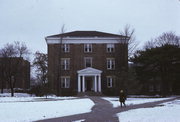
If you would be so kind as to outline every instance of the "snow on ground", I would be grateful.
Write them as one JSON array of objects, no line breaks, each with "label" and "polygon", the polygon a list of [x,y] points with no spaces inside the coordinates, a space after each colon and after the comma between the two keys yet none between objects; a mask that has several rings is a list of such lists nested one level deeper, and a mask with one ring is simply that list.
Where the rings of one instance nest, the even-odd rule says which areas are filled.
[{"label": "snow on ground", "polygon": [[74,122],[84,122],[86,120],[84,119],[80,119],[82,120],[71,121]]},{"label": "snow on ground", "polygon": [[[91,112],[91,108],[95,105],[94,104],[90,99],[86,98],[84,99],[73,99],[65,100],[47,101],[42,101],[30,102],[32,101],[26,102],[1,102],[0,105],[0,121],[7,122],[18,122],[27,121],[25,122],[32,121],[45,119],[52,118],[66,116],[71,115],[84,113]],[[1,96],[0,98],[1,100]]]},{"label": "snow on ground", "polygon": [[[164,100],[169,99],[171,98],[127,98],[126,103],[125,101],[126,105],[127,105],[144,104],[142,103],[152,102]],[[115,97],[117,98],[113,97],[101,97],[104,99],[112,103],[113,105],[113,107],[119,107],[120,106],[119,99],[120,98]]]},{"label": "snow on ground", "polygon": [[[26,122],[52,118],[65,116],[91,112],[91,108],[95,105],[94,104],[89,98],[76,99],[76,97],[64,97],[48,96],[48,99],[45,99],[45,97],[32,97],[28,94],[15,93],[15,97],[7,97],[11,95],[8,92],[7,94],[3,93],[5,94],[0,94],[0,121],[7,122],[22,122],[26,121]],[[150,112],[145,115],[140,116],[140,118],[136,118],[134,119],[138,121],[144,118],[148,118],[144,120],[146,120],[150,119],[150,121],[154,119],[155,117],[150,118],[152,113],[156,113],[157,113],[159,109],[162,114],[162,111],[169,111],[168,108],[172,114],[172,116],[176,116],[176,114],[180,112],[180,105],[180,101],[174,101],[174,102],[163,104],[166,107],[156,107],[159,108],[163,108],[163,110],[157,108],[157,112],[156,112],[156,108],[151,108],[154,110],[144,109],[137,109],[137,112],[135,112],[136,114],[141,113],[139,114],[143,113],[146,114],[146,110],[148,112]],[[170,98],[128,98],[126,103],[127,105],[138,104],[149,102],[151,102],[168,99]],[[132,116],[133,117],[138,115],[133,115],[134,112],[128,111],[130,113],[125,113],[125,112],[117,114],[121,119],[122,122],[126,121],[125,119],[130,117],[128,116]],[[106,97],[101,97],[104,99],[110,101],[113,105],[114,107],[118,107],[119,103],[118,98]],[[173,109],[177,106],[174,113]],[[168,120],[172,120],[169,116]],[[167,116],[166,113],[162,116]],[[77,122],[81,121],[83,120],[77,120]],[[176,106],[173,104],[177,104]],[[132,111],[136,111],[136,110],[132,110]]]},{"label": "snow on ground", "polygon": [[118,113],[117,116],[119,117],[119,121],[122,122],[179,122],[180,120],[180,115],[179,117],[180,109],[180,100],[177,100],[173,101],[158,105],[157,107],[151,108],[143,108],[139,109],[131,110],[124,112]]},{"label": "snow on ground", "polygon": [[[31,95],[24,93],[16,93],[15,92],[14,97],[9,97],[12,95],[9,93],[2,93],[4,94],[0,94],[0,103],[5,102],[21,102],[25,101],[24,102],[28,101],[28,102],[32,101],[30,102],[37,101],[43,101],[47,99],[44,98],[46,97],[31,97]],[[76,98],[78,97],[60,97],[52,96],[48,96],[48,99],[46,100],[53,100],[53,99],[56,100],[64,100]]]},{"label": "snow on ground", "polygon": [[[14,93],[14,97],[30,97],[32,95],[25,93]],[[11,97],[11,93],[2,93],[4,94],[0,93],[0,97]]]}]

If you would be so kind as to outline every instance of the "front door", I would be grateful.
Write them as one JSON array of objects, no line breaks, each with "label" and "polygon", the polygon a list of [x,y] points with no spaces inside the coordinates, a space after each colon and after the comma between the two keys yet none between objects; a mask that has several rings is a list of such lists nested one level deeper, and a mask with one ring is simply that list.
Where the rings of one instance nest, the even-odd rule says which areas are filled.
[{"label": "front door", "polygon": [[92,78],[91,77],[87,77],[86,80],[86,91],[91,91],[92,89]]},{"label": "front door", "polygon": [[87,80],[87,91],[91,91],[91,85],[92,87],[91,82],[90,80]]}]

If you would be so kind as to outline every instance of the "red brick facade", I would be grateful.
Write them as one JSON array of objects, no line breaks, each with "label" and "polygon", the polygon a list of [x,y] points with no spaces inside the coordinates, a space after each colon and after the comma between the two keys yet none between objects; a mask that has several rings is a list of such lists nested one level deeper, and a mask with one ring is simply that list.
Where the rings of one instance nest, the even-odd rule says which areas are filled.
[{"label": "red brick facade", "polygon": [[[72,95],[78,93],[78,71],[90,67],[102,71],[101,76],[101,83],[101,91],[103,94],[112,95],[118,94],[120,87],[120,74],[122,69],[127,69],[128,65],[128,49],[125,36],[116,35],[111,34],[111,36],[106,33],[97,32],[91,33],[94,36],[90,37],[91,36],[86,37],[86,33],[90,34],[85,31],[80,37],[68,36],[68,34],[62,38],[59,38],[59,44],[58,41],[57,35],[46,37],[46,39],[48,46],[48,80],[51,84],[51,88],[55,91],[57,95]],[[95,89],[93,83],[93,77],[87,74],[85,77],[85,91],[94,91]],[[95,37],[96,33],[96,34],[100,37]],[[77,34],[77,31],[73,32]],[[100,33],[102,36],[98,35]],[[69,43],[69,38],[71,39]]]},{"label": "red brick facade", "polygon": [[19,88],[25,90],[30,88],[30,62],[25,60],[22,58],[0,58],[0,63],[1,63],[0,67],[1,71],[0,80],[1,84],[0,82],[0,89],[2,86],[2,81],[3,83],[3,88],[5,89],[9,89],[10,87],[8,83],[7,79],[11,77],[13,81],[14,79],[15,81],[15,87],[13,88]]}]

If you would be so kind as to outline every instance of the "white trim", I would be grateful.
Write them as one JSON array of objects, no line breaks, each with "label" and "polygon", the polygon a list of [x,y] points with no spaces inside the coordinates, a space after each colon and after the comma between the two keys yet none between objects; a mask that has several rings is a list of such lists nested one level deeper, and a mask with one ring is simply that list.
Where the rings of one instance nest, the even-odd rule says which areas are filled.
[{"label": "white trim", "polygon": [[89,67],[92,67],[92,63],[93,59],[92,57],[84,57],[84,65],[86,69],[88,67],[87,64],[87,60],[91,61],[90,62],[90,66]]},{"label": "white trim", "polygon": [[[93,86],[92,90],[93,88],[95,92],[101,92],[101,75],[102,71],[100,70],[89,67],[78,71],[77,70],[78,76],[78,92],[81,92],[81,86],[82,88],[82,92],[85,92],[85,78],[86,76],[90,76],[94,77],[93,82]],[[82,77],[82,87],[81,84],[81,75]],[[97,77],[98,75],[98,79]]]},{"label": "white trim", "polygon": [[[72,39],[66,39],[66,38],[62,40],[62,43],[65,44],[90,44],[88,43],[95,44],[107,44],[112,43],[110,44],[119,43],[126,43],[128,42],[123,39],[117,38],[94,38],[96,39],[92,38],[86,38]],[[60,40],[58,39],[46,39],[47,44],[60,44]]]},{"label": "white trim", "polygon": [[113,77],[111,76],[107,76],[107,88],[112,88],[113,86]]},{"label": "white trim", "polygon": [[115,58],[107,58],[107,70],[115,70]]},{"label": "white trim", "polygon": [[91,43],[87,43],[85,44],[84,45],[84,53],[91,53],[92,51],[92,44]]},{"label": "white trim", "polygon": [[78,92],[81,92],[81,77],[82,76],[78,75]]},{"label": "white trim", "polygon": [[[62,76],[61,79],[61,88],[70,88],[70,76]],[[63,85],[64,83],[64,87]]]},{"label": "white trim", "polygon": [[106,52],[109,53],[115,52],[115,45],[111,43],[107,44],[106,45]]},{"label": "white trim", "polygon": [[70,58],[61,58],[61,66],[62,70],[70,70]]},{"label": "white trim", "polygon": [[100,70],[89,67],[81,70],[78,70],[77,73],[81,75],[92,76],[97,75],[102,73],[102,71]]},{"label": "white trim", "polygon": [[82,89],[83,87],[82,92],[85,92],[85,76],[83,76],[82,81]]},{"label": "white trim", "polygon": [[[107,40],[116,39],[120,39],[124,40],[125,39],[129,39],[125,37],[64,37],[63,36],[63,40],[87,40],[91,39],[98,40],[96,39],[100,40],[109,39]],[[49,40],[55,40],[53,39],[58,40],[62,39],[62,38],[54,37],[47,37],[44,39]]]},{"label": "white trim", "polygon": [[68,44],[63,44],[62,47],[63,52],[66,53],[70,52],[70,45]]},{"label": "white trim", "polygon": [[101,75],[98,75],[98,91],[101,92]]},{"label": "white trim", "polygon": [[95,86],[95,92],[97,92],[97,76],[94,76],[95,80],[94,81],[94,86],[95,84],[94,88]]}]

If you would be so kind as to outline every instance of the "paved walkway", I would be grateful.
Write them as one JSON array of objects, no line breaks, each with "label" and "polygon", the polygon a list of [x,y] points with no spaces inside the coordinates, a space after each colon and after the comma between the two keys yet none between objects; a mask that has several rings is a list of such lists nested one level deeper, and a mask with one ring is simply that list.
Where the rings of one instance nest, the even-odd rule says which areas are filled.
[{"label": "paved walkway", "polygon": [[120,108],[121,107],[113,108],[113,107],[111,103],[105,100],[100,97],[87,97],[90,98],[95,104],[96,105],[92,108],[92,112],[88,113],[81,114],[69,116],[62,117],[37,121],[40,122],[71,122],[79,120],[85,120],[81,122],[119,122],[118,117],[115,115],[118,113],[132,109],[144,108],[148,108],[157,106],[157,105],[162,103],[171,101],[176,99],[180,99],[180,98],[173,98],[165,100],[154,102],[141,104],[135,105],[131,105],[126,107]]}]

